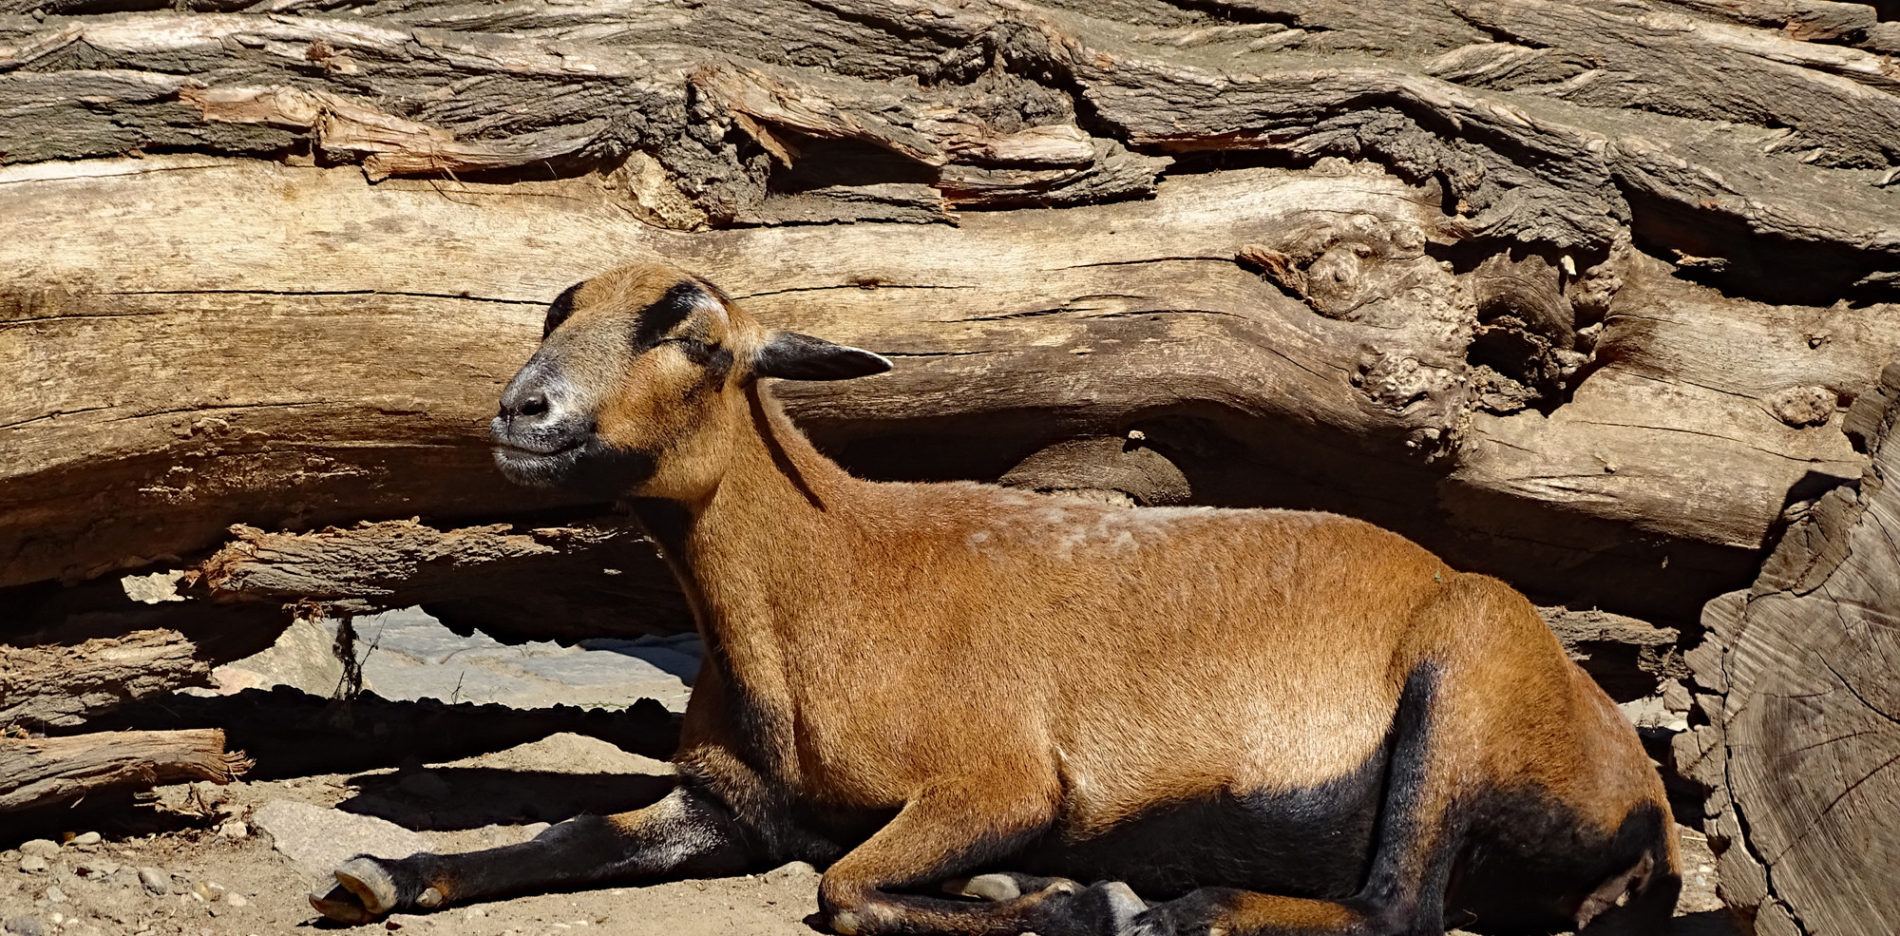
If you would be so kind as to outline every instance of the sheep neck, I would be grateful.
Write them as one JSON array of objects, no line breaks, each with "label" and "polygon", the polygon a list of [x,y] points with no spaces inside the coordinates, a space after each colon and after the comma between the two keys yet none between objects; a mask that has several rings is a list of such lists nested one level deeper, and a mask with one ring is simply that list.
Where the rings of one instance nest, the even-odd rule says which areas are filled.
[{"label": "sheep neck", "polygon": [[636,512],[663,549],[686,594],[710,656],[736,687],[752,697],[783,698],[788,686],[788,652],[790,645],[828,642],[826,635],[809,633],[811,622],[824,616],[799,613],[815,601],[826,601],[828,570],[837,569],[852,551],[850,489],[863,484],[816,450],[771,399],[755,387],[745,393],[753,431],[740,433],[727,468],[712,494],[697,503],[636,506]]}]

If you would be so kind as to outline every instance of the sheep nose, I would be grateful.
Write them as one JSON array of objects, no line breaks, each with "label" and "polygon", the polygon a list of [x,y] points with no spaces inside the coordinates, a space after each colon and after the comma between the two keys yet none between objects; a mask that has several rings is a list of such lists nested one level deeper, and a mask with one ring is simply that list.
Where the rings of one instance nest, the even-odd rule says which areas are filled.
[{"label": "sheep nose", "polygon": [[508,417],[535,417],[545,415],[549,409],[547,397],[543,392],[536,390],[528,393],[511,405],[509,401],[504,400],[502,404],[501,415]]},{"label": "sheep nose", "polygon": [[567,424],[573,422],[559,404],[559,379],[544,372],[524,372],[515,379],[502,395],[497,413],[491,425],[491,435],[495,441],[535,449],[554,447],[567,443],[565,437],[574,427]]}]

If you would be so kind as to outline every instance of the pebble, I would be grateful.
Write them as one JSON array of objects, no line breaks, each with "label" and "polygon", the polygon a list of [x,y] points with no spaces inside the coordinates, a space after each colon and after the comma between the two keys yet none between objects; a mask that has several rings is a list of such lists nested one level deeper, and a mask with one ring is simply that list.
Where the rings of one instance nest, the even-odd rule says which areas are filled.
[{"label": "pebble", "polygon": [[53,903],[63,903],[67,901],[67,895],[56,885],[48,887],[45,892],[45,896],[47,900]]},{"label": "pebble", "polygon": [[88,846],[100,844],[102,838],[101,834],[95,831],[90,831],[77,835],[72,839],[71,844],[78,846]]},{"label": "pebble", "polygon": [[18,848],[22,855],[35,856],[45,858],[52,858],[58,854],[60,847],[57,843],[47,839],[33,839],[25,842]]},{"label": "pebble", "polygon": [[97,858],[86,861],[77,867],[81,873],[92,877],[101,878],[108,877],[116,873],[123,867],[120,863],[104,858]]},{"label": "pebble", "polygon": [[37,855],[26,855],[20,859],[20,870],[27,873],[43,873],[49,870],[49,865],[45,858]]},{"label": "pebble", "polygon": [[242,894],[232,893],[225,898],[225,902],[231,907],[236,908],[242,908],[249,905],[249,901]]},{"label": "pebble", "polygon": [[30,915],[18,915],[6,918],[2,924],[6,933],[15,936],[44,936],[46,931],[44,926],[38,918]]},{"label": "pebble", "polygon": [[764,884],[778,885],[816,877],[818,873],[813,865],[802,861],[793,861],[767,872],[759,877]]},{"label": "pebble", "polygon": [[249,834],[249,827],[245,822],[233,820],[222,824],[218,829],[217,834],[221,837],[234,840],[246,838]]},{"label": "pebble", "polygon": [[169,873],[157,868],[145,867],[138,870],[139,879],[146,889],[154,895],[165,895],[171,893],[171,882]]}]

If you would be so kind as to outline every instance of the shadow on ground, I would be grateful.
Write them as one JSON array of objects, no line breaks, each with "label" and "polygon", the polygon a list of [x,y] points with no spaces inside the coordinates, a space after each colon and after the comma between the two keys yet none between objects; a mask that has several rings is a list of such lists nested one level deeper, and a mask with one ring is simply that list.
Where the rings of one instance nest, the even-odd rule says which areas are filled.
[{"label": "shadow on ground", "polygon": [[357,793],[337,806],[343,811],[378,817],[417,831],[473,829],[491,825],[556,822],[584,813],[604,815],[645,807],[663,797],[676,784],[672,777],[634,774],[585,774],[476,767],[448,767],[352,777],[349,782]]}]

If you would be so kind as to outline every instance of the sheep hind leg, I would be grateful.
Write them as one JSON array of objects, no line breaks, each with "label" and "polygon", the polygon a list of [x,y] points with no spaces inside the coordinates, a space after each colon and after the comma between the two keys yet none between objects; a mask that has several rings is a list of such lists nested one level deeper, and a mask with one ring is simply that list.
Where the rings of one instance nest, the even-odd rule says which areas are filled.
[{"label": "sheep hind leg", "polygon": [[1111,936],[1172,936],[1203,933],[1218,936],[1425,936],[1444,932],[1444,902],[1453,860],[1463,837],[1448,809],[1456,790],[1451,787],[1460,772],[1447,755],[1458,746],[1446,744],[1448,731],[1438,710],[1444,694],[1438,666],[1428,663],[1416,667],[1403,688],[1390,734],[1385,792],[1368,878],[1358,894],[1343,900],[1305,899],[1223,888],[1204,888],[1147,910]]}]

